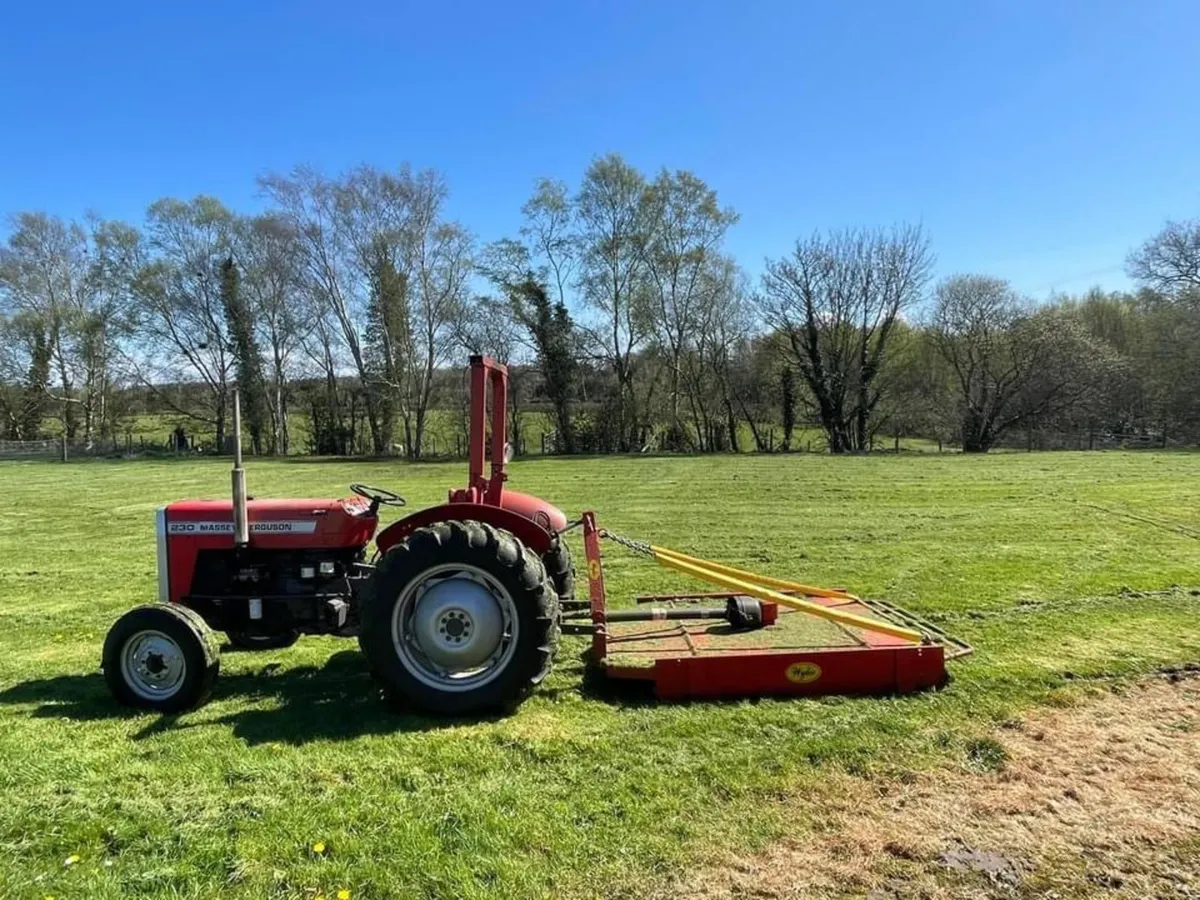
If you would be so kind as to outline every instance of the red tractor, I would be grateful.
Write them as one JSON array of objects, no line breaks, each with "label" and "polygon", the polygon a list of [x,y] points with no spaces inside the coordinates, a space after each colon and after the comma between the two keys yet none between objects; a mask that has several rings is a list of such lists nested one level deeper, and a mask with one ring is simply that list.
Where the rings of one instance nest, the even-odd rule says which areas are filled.
[{"label": "red tractor", "polygon": [[[388,697],[422,711],[459,714],[515,708],[547,674],[558,643],[560,603],[574,598],[574,570],[560,533],[568,524],[562,511],[541,499],[505,489],[507,370],[484,356],[470,359],[471,403],[468,486],[451,492],[447,503],[413,513],[376,533],[380,506],[404,506],[403,498],[391,491],[354,483],[350,499],[247,500],[240,450],[240,422],[235,399],[235,457],[231,500],[180,501],[159,509],[156,522],[159,602],[131,609],[110,628],[103,650],[103,669],[112,693],[120,703],[163,711],[181,711],[205,702],[220,670],[216,631],[224,632],[232,645],[246,649],[286,647],[306,633],[357,637],[370,669]],[[491,387],[490,476],[485,476],[487,393]],[[368,562],[368,546],[374,538],[376,550]]]}]

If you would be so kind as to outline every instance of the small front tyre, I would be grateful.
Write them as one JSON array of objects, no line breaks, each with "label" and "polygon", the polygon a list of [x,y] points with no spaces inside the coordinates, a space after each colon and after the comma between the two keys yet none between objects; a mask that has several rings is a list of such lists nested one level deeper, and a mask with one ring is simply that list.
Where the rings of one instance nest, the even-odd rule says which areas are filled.
[{"label": "small front tyre", "polygon": [[201,617],[192,610],[173,604],[154,604],[134,608],[119,618],[111,628],[105,640],[102,661],[104,676],[115,699],[123,705],[171,713],[198,707],[210,697],[219,669],[219,651],[215,636]]}]

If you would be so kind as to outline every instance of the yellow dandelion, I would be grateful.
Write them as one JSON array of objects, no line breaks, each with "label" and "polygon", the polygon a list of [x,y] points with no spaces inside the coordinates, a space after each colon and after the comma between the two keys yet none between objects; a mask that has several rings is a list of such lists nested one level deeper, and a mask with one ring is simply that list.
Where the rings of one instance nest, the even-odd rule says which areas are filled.
[{"label": "yellow dandelion", "polygon": [[64,867],[70,867],[80,862],[81,858],[78,854],[73,854],[64,859]]},{"label": "yellow dandelion", "polygon": [[350,890],[346,889],[340,889],[337,894],[337,900],[350,900],[351,894]]},{"label": "yellow dandelion", "polygon": [[323,855],[326,851],[326,844],[322,841],[313,842],[311,849],[314,854]]},{"label": "yellow dandelion", "polygon": [[313,899],[316,900],[325,900],[325,895],[323,894],[319,894]]}]

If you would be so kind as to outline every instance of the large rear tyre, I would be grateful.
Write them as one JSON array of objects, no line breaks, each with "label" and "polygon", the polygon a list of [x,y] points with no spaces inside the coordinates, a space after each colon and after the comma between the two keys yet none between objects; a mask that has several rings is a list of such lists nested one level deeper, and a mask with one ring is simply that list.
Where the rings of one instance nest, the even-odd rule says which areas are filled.
[{"label": "large rear tyre", "polygon": [[290,629],[275,634],[257,635],[242,631],[226,631],[227,638],[232,646],[241,650],[254,651],[280,649],[293,646],[299,638],[300,632],[296,629]]},{"label": "large rear tyre", "polygon": [[542,560],[512,535],[477,521],[448,521],[418,529],[386,553],[362,591],[360,644],[373,674],[391,701],[429,713],[461,715],[514,710],[548,674],[558,639],[558,598],[547,578]]},{"label": "large rear tyre", "polygon": [[210,697],[219,669],[219,650],[216,638],[202,618],[192,610],[173,604],[156,604],[136,607],[119,618],[110,629],[104,644],[102,663],[105,679],[115,699],[123,705],[167,712],[177,712],[200,706]]},{"label": "large rear tyre", "polygon": [[570,551],[564,539],[560,536],[555,539],[555,543],[542,557],[546,572],[560,603],[567,603],[575,600],[576,573],[571,557]]}]

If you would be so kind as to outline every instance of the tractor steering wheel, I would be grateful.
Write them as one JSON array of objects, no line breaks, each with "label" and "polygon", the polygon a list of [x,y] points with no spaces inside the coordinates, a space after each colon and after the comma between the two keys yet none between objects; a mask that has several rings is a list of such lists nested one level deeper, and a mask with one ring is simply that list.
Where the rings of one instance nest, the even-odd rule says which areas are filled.
[{"label": "tractor steering wheel", "polygon": [[399,495],[391,491],[362,484],[356,483],[350,485],[350,489],[353,493],[370,501],[372,513],[376,511],[380,505],[402,507],[406,505],[406,501]]}]

